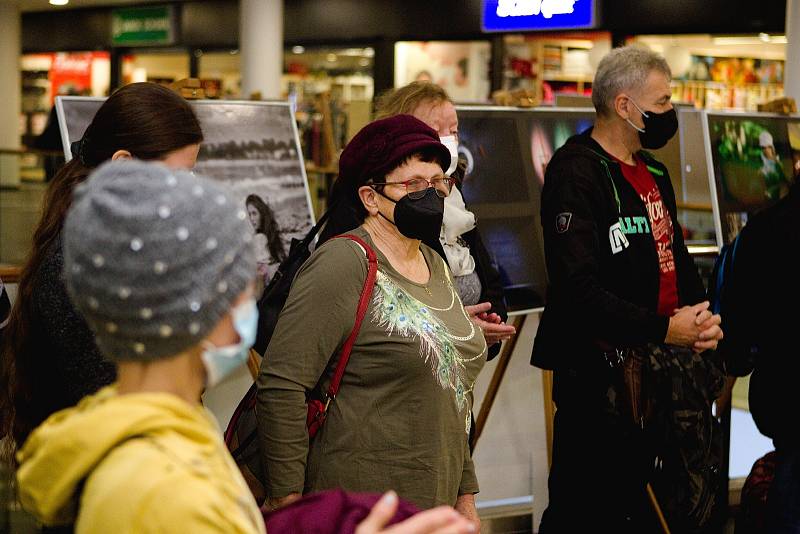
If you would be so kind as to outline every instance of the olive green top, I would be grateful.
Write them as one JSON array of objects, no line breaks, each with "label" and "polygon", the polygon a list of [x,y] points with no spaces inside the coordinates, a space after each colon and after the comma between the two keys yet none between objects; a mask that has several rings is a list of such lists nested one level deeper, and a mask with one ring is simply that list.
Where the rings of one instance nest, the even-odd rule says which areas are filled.
[{"label": "olive green top", "polygon": [[334,239],[319,247],[298,273],[264,358],[258,380],[258,413],[261,448],[264,453],[268,496],[281,497],[293,492],[310,492],[339,487],[349,491],[380,492],[393,488],[402,497],[423,508],[455,503],[458,495],[479,492],[468,445],[473,384],[486,359],[486,346],[481,330],[470,321],[454,289],[451,275],[444,261],[430,248],[420,245],[431,274],[427,284],[414,283],[396,272],[362,227],[351,232],[369,243],[378,257],[378,275],[373,293],[336,399],[331,403],[327,420],[309,447],[306,425],[306,395],[324,377],[325,390],[336,364],[329,359],[343,344],[353,328],[358,301],[367,273],[366,253],[352,240]]}]

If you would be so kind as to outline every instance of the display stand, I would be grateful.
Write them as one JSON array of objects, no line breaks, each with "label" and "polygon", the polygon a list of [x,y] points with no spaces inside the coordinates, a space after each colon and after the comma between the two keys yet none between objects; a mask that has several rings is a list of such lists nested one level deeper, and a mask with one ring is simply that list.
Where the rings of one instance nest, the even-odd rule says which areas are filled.
[{"label": "display stand", "polygon": [[[497,358],[498,362],[493,374],[486,394],[480,408],[475,424],[475,431],[470,444],[472,450],[474,450],[483,431],[507,369],[512,355],[517,343],[519,336],[515,335],[503,344]],[[509,324],[516,328],[517,333],[521,332],[525,322],[527,315],[518,315],[510,318]]]}]

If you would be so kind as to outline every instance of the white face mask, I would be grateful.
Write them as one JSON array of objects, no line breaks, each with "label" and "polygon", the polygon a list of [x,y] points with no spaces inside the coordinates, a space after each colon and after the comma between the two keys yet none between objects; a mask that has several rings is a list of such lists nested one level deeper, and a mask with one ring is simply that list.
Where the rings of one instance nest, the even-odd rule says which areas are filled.
[{"label": "white face mask", "polygon": [[447,147],[451,155],[450,166],[446,169],[444,173],[446,176],[450,176],[455,170],[457,166],[458,158],[458,142],[454,134],[448,136],[440,137],[440,142]]},{"label": "white face mask", "polygon": [[240,339],[236,344],[218,347],[207,340],[203,342],[206,347],[201,356],[203,362],[206,369],[206,387],[212,387],[219,383],[247,361],[250,347],[254,344],[258,325],[258,311],[255,299],[251,297],[243,303],[232,309],[233,325]]}]

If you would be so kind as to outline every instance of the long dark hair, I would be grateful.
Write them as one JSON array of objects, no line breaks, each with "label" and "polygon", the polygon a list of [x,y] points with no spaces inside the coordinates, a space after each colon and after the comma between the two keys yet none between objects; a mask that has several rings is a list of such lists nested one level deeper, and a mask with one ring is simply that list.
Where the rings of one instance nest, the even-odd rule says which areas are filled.
[{"label": "long dark hair", "polygon": [[3,337],[2,360],[0,367],[0,383],[5,384],[0,395],[0,437],[11,436],[16,444],[21,445],[30,432],[49,415],[45,388],[37,387],[37,366],[43,365],[42,340],[33,331],[37,316],[34,300],[37,272],[59,239],[65,217],[71,204],[73,189],[85,179],[94,167],[111,158],[117,150],[128,150],[134,157],[145,160],[160,160],[171,152],[201,142],[203,137],[199,123],[188,102],[166,87],[151,83],[134,83],[119,89],[102,104],[88,127],[78,148],[78,154],[55,175],[45,194],[42,214],[33,236],[33,245],[21,274],[17,296]]},{"label": "long dark hair", "polygon": [[269,205],[259,196],[255,194],[249,194],[245,200],[246,205],[251,205],[256,208],[259,214],[259,224],[255,229],[256,233],[261,233],[267,236],[267,248],[272,258],[278,262],[282,262],[286,256],[285,250],[282,242],[280,238],[279,228],[273,211]]}]

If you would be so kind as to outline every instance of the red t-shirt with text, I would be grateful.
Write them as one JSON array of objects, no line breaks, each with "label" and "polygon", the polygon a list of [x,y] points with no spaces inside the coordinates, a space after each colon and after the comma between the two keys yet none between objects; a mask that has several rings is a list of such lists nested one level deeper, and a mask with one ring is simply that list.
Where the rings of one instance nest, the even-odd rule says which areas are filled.
[{"label": "red t-shirt with text", "polygon": [[658,256],[660,273],[659,287],[658,314],[664,316],[671,316],[678,305],[677,277],[673,252],[674,228],[669,214],[663,201],[655,180],[645,164],[638,156],[634,156],[637,164],[632,166],[620,161],[622,172],[627,181],[632,185],[646,206],[652,232]]}]

